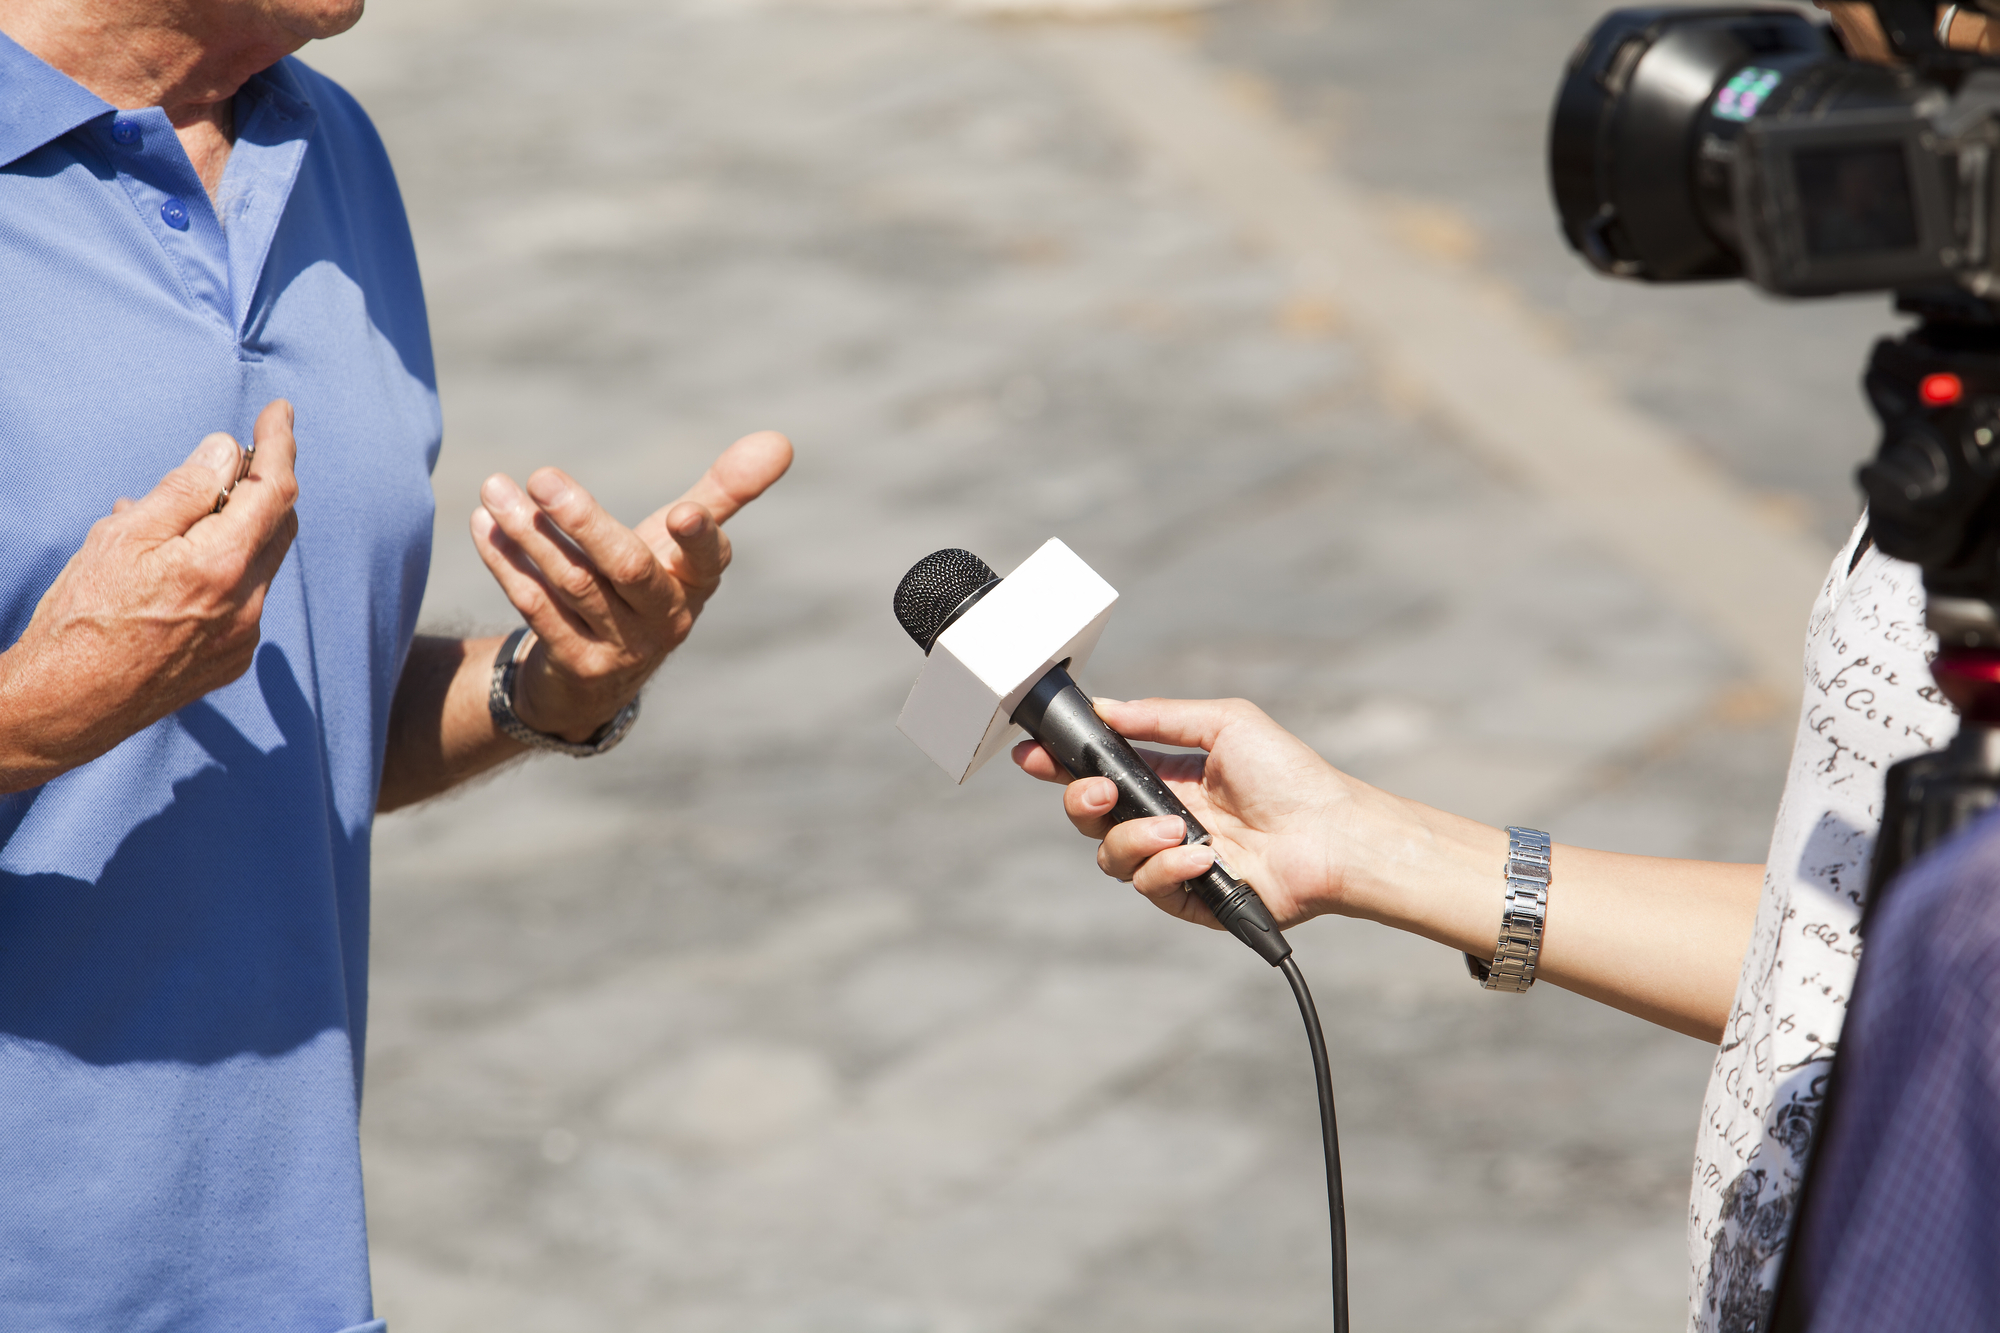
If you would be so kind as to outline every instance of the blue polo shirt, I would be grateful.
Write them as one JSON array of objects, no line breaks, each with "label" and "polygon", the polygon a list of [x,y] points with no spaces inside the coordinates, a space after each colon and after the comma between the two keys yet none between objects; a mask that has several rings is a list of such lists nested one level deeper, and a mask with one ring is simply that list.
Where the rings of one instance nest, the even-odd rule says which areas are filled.
[{"label": "blue polo shirt", "polygon": [[0,450],[10,481],[0,492],[0,646],[16,642],[47,587],[117,497],[144,495],[210,431],[247,441],[259,409],[278,396],[296,404],[300,530],[264,605],[261,644],[248,674],[47,786],[0,799],[0,1327],[12,1333],[85,1330],[321,1333],[381,1327],[372,1321],[357,1133],[366,995],[369,840],[392,693],[411,640],[427,571],[440,420],[418,271],[392,168],[364,112],[336,85],[289,58],[249,81],[234,100],[236,143],[214,208],[161,110],[119,111],[0,35]]}]

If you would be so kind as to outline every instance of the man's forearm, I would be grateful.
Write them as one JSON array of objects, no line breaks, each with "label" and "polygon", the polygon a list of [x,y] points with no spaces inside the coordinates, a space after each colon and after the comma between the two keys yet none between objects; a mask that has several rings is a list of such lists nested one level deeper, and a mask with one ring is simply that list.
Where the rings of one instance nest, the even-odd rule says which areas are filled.
[{"label": "man's forearm", "polygon": [[425,800],[525,753],[523,747],[500,732],[493,724],[487,702],[493,662],[503,639],[499,636],[475,639],[418,636],[411,647],[392,706],[378,812],[386,812]]}]

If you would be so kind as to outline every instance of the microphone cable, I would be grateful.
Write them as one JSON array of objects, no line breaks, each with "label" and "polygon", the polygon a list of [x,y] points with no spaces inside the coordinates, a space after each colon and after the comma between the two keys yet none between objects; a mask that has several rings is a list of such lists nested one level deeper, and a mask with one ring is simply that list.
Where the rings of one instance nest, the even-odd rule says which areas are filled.
[{"label": "microphone cable", "polygon": [[1310,991],[1293,957],[1288,954],[1278,963],[1291,986],[1301,1012],[1311,1051],[1318,1097],[1329,1210],[1332,1302],[1335,1333],[1349,1333],[1347,1255],[1343,1190],[1330,1066],[1322,1031]]}]

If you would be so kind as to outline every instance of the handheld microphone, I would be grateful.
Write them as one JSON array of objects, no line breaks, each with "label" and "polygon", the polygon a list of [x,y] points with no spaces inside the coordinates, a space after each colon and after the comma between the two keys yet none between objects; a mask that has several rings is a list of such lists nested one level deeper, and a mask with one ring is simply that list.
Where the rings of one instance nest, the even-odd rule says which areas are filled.
[{"label": "handheld microphone", "polygon": [[[1093,650],[1118,594],[1060,541],[1052,539],[1004,580],[974,553],[956,548],[936,551],[912,567],[895,590],[894,611],[900,624],[927,656],[925,665],[898,720],[898,727],[960,784],[1010,740],[1017,725],[1038,741],[1071,777],[1108,776],[1119,790],[1111,822],[1171,814],[1184,822],[1184,844],[1212,845],[1209,833],[1122,736],[1105,723],[1071,677]],[[1284,973],[1296,999],[1308,1038],[1318,1095],[1328,1198],[1333,1321],[1335,1333],[1349,1333],[1345,1217],[1330,1063],[1315,1006],[1291,949],[1258,893],[1218,859],[1201,875],[1184,884],[1231,933]]]},{"label": "handheld microphone", "polygon": [[[1073,653],[1025,679],[1026,691],[1001,690],[998,701],[1008,719],[1038,741],[1071,777],[1104,776],[1115,782],[1120,796],[1109,817],[1114,824],[1149,816],[1176,816],[1186,824],[1185,845],[1211,845],[1210,834],[1121,735],[1106,724],[1067,672]],[[1025,659],[1016,654],[1011,662],[993,663],[1005,652],[992,652],[994,636],[981,629],[1012,628],[1025,638],[1052,640],[1070,627],[1060,616],[1045,624],[1026,624],[1031,607],[1007,607],[987,599],[1006,584],[980,557],[962,549],[937,550],[912,567],[897,588],[893,607],[900,624],[929,657],[949,634],[959,659],[989,683],[996,664],[1018,673]],[[1185,884],[1227,930],[1276,967],[1292,950],[1260,896],[1218,858],[1204,873]],[[1102,581],[1058,541],[1052,541],[1018,571],[1041,583],[1088,587],[1077,571],[1101,586]],[[997,749],[992,718],[981,732],[982,750]],[[1110,606],[1105,602],[1094,623],[1099,630]],[[911,704],[919,704],[925,684],[921,678]],[[904,730],[911,731],[911,708],[905,707]],[[1011,732],[1001,726],[996,739],[1004,741]],[[968,701],[976,712],[987,700]]]},{"label": "handheld microphone", "polygon": [[[1060,541],[1052,539],[1003,581],[978,555],[956,548],[934,552],[912,567],[896,589],[894,608],[899,623],[926,654],[926,664],[898,720],[898,727],[960,784],[1010,740],[1016,725],[1035,738],[1072,777],[1108,776],[1120,792],[1110,820],[1173,815],[1185,825],[1184,844],[1211,845],[1210,834],[1120,734],[1107,725],[1069,675],[1092,651],[1118,594]],[[1307,1034],[1319,1103],[1329,1209],[1332,1306],[1335,1333],[1349,1333],[1345,1217],[1330,1064],[1315,1006],[1289,945],[1257,892],[1218,859],[1201,875],[1184,884],[1231,933],[1284,973],[1298,1003]]]}]

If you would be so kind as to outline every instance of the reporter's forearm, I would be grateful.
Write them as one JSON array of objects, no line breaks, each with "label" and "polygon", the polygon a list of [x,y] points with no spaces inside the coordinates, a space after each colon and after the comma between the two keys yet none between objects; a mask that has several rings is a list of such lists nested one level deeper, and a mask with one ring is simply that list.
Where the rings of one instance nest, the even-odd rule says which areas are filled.
[{"label": "reporter's forearm", "polygon": [[[1557,844],[1553,851],[1549,908],[1537,974],[1540,979],[1702,1040],[1719,1041],[1726,1022],[1761,890],[1761,866],[1635,856]],[[1362,861],[1371,873],[1350,883],[1339,911],[1384,922],[1490,960],[1500,923],[1506,834],[1500,829],[1406,802],[1403,816]]]},{"label": "reporter's forearm", "polygon": [[1560,924],[1552,914],[1544,948],[1554,947],[1546,975],[1555,984],[1704,1041],[1720,1042],[1726,1025],[1755,918],[1762,885],[1763,866],[1645,857],[1558,847],[1551,872],[1568,875],[1583,903]]}]

